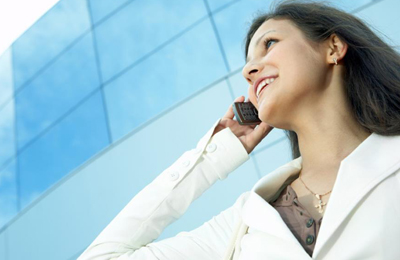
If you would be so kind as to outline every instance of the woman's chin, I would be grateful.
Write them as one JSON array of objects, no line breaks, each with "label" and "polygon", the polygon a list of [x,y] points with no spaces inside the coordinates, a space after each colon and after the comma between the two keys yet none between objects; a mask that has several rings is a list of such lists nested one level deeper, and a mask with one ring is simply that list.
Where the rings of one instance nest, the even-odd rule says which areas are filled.
[{"label": "woman's chin", "polygon": [[283,121],[281,117],[277,117],[270,113],[269,114],[261,112],[259,112],[259,119],[263,122],[275,128],[286,130],[289,130],[290,128],[290,127],[287,121]]}]

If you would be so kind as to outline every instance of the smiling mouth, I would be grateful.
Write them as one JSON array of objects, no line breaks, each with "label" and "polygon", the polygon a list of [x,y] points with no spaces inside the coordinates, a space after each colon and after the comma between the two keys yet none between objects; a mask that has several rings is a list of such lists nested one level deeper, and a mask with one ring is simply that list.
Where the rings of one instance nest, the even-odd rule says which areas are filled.
[{"label": "smiling mouth", "polygon": [[259,98],[263,90],[267,87],[274,82],[275,78],[268,78],[266,79],[265,79],[259,83],[257,87],[256,94],[257,99]]}]

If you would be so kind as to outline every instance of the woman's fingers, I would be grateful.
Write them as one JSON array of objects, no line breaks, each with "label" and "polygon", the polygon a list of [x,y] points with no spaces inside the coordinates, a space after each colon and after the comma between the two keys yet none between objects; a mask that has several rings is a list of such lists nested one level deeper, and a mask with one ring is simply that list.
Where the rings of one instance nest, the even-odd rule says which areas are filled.
[{"label": "woman's fingers", "polygon": [[[224,118],[234,119],[232,118],[234,118],[233,105],[234,104],[231,104],[228,109],[225,115],[224,114]],[[237,97],[234,101],[235,102],[243,102],[244,100],[244,96],[239,96],[241,97]]]},{"label": "woman's fingers", "polygon": [[263,138],[265,138],[274,127],[267,124],[268,123],[262,122],[249,134],[249,146],[254,147],[259,143],[261,142]]}]

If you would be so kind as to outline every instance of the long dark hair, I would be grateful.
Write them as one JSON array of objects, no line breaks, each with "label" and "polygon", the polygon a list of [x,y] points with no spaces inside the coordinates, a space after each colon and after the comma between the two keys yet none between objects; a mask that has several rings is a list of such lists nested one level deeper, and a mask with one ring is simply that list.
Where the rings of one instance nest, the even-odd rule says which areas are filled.
[{"label": "long dark hair", "polygon": [[[249,44],[251,39],[259,27],[266,21],[272,18],[279,19],[287,19],[293,22],[304,34],[307,38],[317,43],[321,43],[334,33],[342,40],[348,44],[348,49],[343,61],[345,69],[344,80],[348,99],[351,106],[353,115],[360,125],[368,132],[387,136],[394,135],[400,135],[400,55],[395,50],[382,40],[360,19],[350,14],[320,2],[304,2],[289,0],[273,5],[270,12],[254,18],[246,36],[245,49],[245,57],[247,58]],[[290,130],[283,130],[290,141],[293,159],[301,156],[299,148],[297,134]]]}]

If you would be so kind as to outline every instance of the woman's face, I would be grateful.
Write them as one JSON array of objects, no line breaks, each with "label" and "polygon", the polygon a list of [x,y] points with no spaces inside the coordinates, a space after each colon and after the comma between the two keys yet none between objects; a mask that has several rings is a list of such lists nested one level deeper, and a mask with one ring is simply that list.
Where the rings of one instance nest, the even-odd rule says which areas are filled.
[{"label": "woman's face", "polygon": [[[265,122],[275,127],[292,130],[296,120],[300,120],[300,118],[307,120],[306,115],[310,115],[317,106],[322,101],[321,97],[327,82],[329,64],[327,61],[327,53],[322,44],[313,43],[305,38],[302,32],[293,23],[288,20],[280,20],[270,19],[263,23],[256,32],[251,40],[248,50],[247,62],[242,71],[244,77],[249,83],[249,99],[255,106],[258,110],[260,119]],[[258,96],[257,93],[257,84],[260,91],[264,77],[273,77],[274,81],[262,89]]]}]

